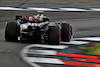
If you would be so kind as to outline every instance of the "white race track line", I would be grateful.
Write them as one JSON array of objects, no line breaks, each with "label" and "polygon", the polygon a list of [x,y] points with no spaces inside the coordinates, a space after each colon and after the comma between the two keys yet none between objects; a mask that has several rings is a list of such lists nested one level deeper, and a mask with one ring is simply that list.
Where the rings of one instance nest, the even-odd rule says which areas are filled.
[{"label": "white race track line", "polygon": [[30,47],[31,46],[26,46],[26,47],[22,49],[21,53],[20,53],[23,60],[27,63],[33,67],[41,67],[41,66],[33,62],[32,64],[29,60],[28,62],[27,55],[24,53],[27,52]]},{"label": "white race track line", "polygon": [[33,57],[26,57],[29,62],[36,62],[41,63],[45,63],[58,64],[64,64],[60,59],[52,58],[45,58]]},{"label": "white race track line", "polygon": [[38,8],[28,7],[27,10],[36,10],[47,11],[57,11],[59,10],[47,8]]},{"label": "white race track line", "polygon": [[0,10],[26,10],[21,8],[20,8],[8,7],[0,7]]},{"label": "white race track line", "polygon": [[65,11],[89,11],[89,10],[76,8],[59,8],[60,10]]},{"label": "white race track line", "polygon": [[56,55],[58,53],[56,51],[50,50],[36,50],[32,49],[34,50],[31,49],[26,52],[24,53],[31,54],[35,54],[48,55]]},{"label": "white race track line", "polygon": [[100,11],[100,8],[90,8],[91,11]]},{"label": "white race track line", "polygon": [[80,41],[72,41],[68,42],[61,42],[61,44],[72,44],[77,45],[88,44],[90,42]]},{"label": "white race track line", "polygon": [[87,37],[85,38],[74,38],[71,40],[83,40],[94,41],[100,41],[100,37]]},{"label": "white race track line", "polygon": [[31,43],[30,47],[39,47],[46,48],[59,49],[63,49],[68,48],[68,46],[60,45],[52,45],[42,44],[38,45],[40,44],[34,44],[32,45]]},{"label": "white race track line", "polygon": [[[26,47],[22,49],[21,54],[22,59],[27,63],[33,67],[41,67],[41,66],[33,62],[47,63],[59,64],[63,64],[63,62],[59,59],[43,58],[31,57],[32,58],[28,57],[27,57],[26,53],[29,53],[27,52],[31,53],[34,53],[34,50],[31,50],[31,52],[29,50],[29,48],[33,47],[37,47],[48,48],[59,49],[63,49],[68,48],[68,46],[58,45],[47,45],[39,44],[41,45],[37,44],[31,44],[33,45],[26,46]],[[56,54],[56,51],[51,51],[47,50],[49,51],[43,50],[42,51],[38,50],[36,51],[36,49],[35,52],[37,52],[38,55],[40,53],[41,55],[41,52],[46,55],[47,54],[51,55],[49,54],[54,55]]]},{"label": "white race track line", "polygon": [[100,11],[100,9],[98,8],[90,8],[87,10],[88,9],[75,8],[54,8],[56,9],[50,8],[43,8],[31,7],[22,8],[10,7],[0,7],[0,10],[13,10],[26,11],[39,11],[37,10],[46,11]]}]

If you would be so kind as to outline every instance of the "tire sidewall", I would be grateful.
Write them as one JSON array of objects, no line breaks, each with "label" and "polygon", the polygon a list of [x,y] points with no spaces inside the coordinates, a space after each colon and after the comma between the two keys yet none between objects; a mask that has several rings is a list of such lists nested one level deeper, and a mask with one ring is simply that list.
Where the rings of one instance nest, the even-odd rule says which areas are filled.
[{"label": "tire sidewall", "polygon": [[62,30],[61,28],[61,40],[66,42],[70,42],[72,33],[72,28],[71,24],[67,23],[62,23],[61,26]]},{"label": "tire sidewall", "polygon": [[16,22],[8,22],[5,27],[5,39],[8,41],[17,41],[18,40],[19,32],[19,28]]}]

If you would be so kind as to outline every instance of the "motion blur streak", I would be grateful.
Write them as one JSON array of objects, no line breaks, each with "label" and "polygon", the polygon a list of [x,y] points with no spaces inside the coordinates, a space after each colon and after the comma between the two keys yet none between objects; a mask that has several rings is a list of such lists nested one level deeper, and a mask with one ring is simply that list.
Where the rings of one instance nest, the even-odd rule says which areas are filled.
[{"label": "motion blur streak", "polygon": [[92,56],[86,55],[74,54],[62,53],[58,53],[55,55],[60,56],[66,56],[71,57],[75,57],[88,58],[95,59],[99,59],[99,57],[97,56]]},{"label": "motion blur streak", "polygon": [[100,65],[99,64],[89,63],[80,62],[68,61],[62,61],[65,63],[63,64],[70,65],[82,66],[95,67],[99,67]]},{"label": "motion blur streak", "polygon": [[91,62],[100,63],[100,59],[88,59],[76,58],[72,58],[75,60],[80,61]]}]

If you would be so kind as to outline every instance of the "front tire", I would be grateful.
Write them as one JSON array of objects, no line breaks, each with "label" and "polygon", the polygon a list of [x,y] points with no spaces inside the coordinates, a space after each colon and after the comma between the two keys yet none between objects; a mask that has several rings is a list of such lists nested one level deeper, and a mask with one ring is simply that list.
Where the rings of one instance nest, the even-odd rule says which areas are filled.
[{"label": "front tire", "polygon": [[5,27],[5,40],[8,41],[18,41],[19,32],[19,28],[17,24],[18,23],[12,22],[8,22]]},{"label": "front tire", "polygon": [[67,23],[62,23],[61,26],[62,27],[61,32],[61,40],[65,42],[70,42],[72,35],[72,28],[71,24]]}]

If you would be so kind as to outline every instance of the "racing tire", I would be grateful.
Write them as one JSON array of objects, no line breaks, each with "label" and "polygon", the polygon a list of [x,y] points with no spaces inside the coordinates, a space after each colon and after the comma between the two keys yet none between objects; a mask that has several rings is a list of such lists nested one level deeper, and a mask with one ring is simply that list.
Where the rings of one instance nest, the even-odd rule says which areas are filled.
[{"label": "racing tire", "polygon": [[59,34],[59,30],[60,32],[59,26],[51,26],[49,27],[48,38],[48,44],[59,44],[59,36],[60,38]]},{"label": "racing tire", "polygon": [[61,26],[61,41],[67,42],[71,42],[70,41],[72,37],[72,28],[71,24],[67,23],[62,23]]},{"label": "racing tire", "polygon": [[19,31],[19,25],[18,27],[17,23],[13,22],[8,22],[5,26],[5,40],[8,41],[18,41]]}]

